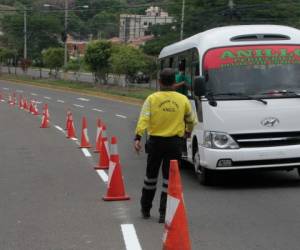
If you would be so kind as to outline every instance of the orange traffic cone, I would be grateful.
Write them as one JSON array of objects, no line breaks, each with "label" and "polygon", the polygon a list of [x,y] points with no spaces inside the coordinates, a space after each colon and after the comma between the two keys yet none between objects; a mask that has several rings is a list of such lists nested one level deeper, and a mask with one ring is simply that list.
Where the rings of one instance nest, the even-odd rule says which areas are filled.
[{"label": "orange traffic cone", "polygon": [[125,193],[125,191],[122,173],[121,168],[119,154],[118,155],[117,141],[116,137],[112,137],[111,142],[111,148],[112,152],[110,156],[109,177],[109,179],[107,185],[107,192],[106,196],[103,197],[103,200],[108,201],[112,201],[127,200],[131,198]]},{"label": "orange traffic cone", "polygon": [[23,109],[23,101],[22,96],[19,96],[19,109]]},{"label": "orange traffic cone", "polygon": [[82,128],[81,139],[81,143],[80,148],[91,148],[91,144],[90,144],[88,135],[87,124],[86,118],[85,115],[82,119]]},{"label": "orange traffic cone", "polygon": [[94,152],[97,153],[101,152],[100,151],[100,147],[102,132],[102,124],[100,119],[97,119],[97,128],[96,137],[95,148]]},{"label": "orange traffic cone", "polygon": [[177,160],[171,160],[170,165],[168,191],[167,203],[165,223],[165,230],[163,240],[163,250],[175,250],[179,249],[186,250],[190,250],[191,248],[188,226],[187,218],[184,205],[182,189],[181,180],[179,172],[178,164]]},{"label": "orange traffic cone", "polygon": [[24,98],[23,103],[23,109],[26,110],[28,109],[27,102],[26,98]]},{"label": "orange traffic cone", "polygon": [[12,97],[9,93],[8,100],[8,104],[12,105],[13,104],[12,99]]},{"label": "orange traffic cone", "polygon": [[33,113],[33,100],[30,100],[30,104],[28,112],[31,113]]},{"label": "orange traffic cone", "polygon": [[37,103],[38,102],[34,101],[33,109],[33,113],[31,114],[38,116],[36,115],[40,115],[39,114],[37,106]]},{"label": "orange traffic cone", "polygon": [[66,123],[65,130],[68,130],[70,126],[70,117],[71,113],[69,109],[67,112]]},{"label": "orange traffic cone", "polygon": [[106,131],[106,127],[104,124],[102,127],[102,134],[100,144],[99,161],[98,166],[95,167],[95,169],[109,169],[109,157],[110,159],[109,150],[107,136]]},{"label": "orange traffic cone", "polygon": [[17,104],[16,103],[16,93],[14,91],[13,96],[13,105]]},{"label": "orange traffic cone", "polygon": [[69,118],[69,123],[67,133],[67,138],[71,139],[73,138],[77,138],[76,135],[74,124],[73,119],[72,113],[70,113]]},{"label": "orange traffic cone", "polygon": [[118,153],[117,138],[114,136],[112,136],[111,140],[110,155],[110,161],[116,163],[120,163],[120,158]]},{"label": "orange traffic cone", "polygon": [[48,105],[46,104],[45,103],[42,117],[42,122],[40,128],[49,128],[49,116],[50,118],[49,114]]}]

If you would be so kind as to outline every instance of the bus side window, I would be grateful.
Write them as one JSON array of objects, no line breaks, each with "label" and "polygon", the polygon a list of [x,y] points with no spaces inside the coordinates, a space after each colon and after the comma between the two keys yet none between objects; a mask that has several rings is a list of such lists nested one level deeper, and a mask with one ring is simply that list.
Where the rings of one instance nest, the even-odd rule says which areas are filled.
[{"label": "bus side window", "polygon": [[164,60],[161,60],[160,63],[160,69],[161,71],[164,67]]},{"label": "bus side window", "polygon": [[196,63],[195,66],[194,72],[194,76],[199,76],[200,75],[199,64],[200,63]]},{"label": "bus side window", "polygon": [[181,59],[178,64],[178,71],[182,71],[185,72],[186,66],[186,60],[185,59]]},{"label": "bus side window", "polygon": [[169,68],[172,68],[173,66],[173,64],[174,60],[172,56],[169,60]]}]

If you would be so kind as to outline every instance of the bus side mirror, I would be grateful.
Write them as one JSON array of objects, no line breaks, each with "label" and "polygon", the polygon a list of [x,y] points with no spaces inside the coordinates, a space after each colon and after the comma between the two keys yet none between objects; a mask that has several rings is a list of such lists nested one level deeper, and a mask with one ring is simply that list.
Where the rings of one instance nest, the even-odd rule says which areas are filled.
[{"label": "bus side mirror", "polygon": [[207,91],[207,87],[206,84],[207,86],[205,79],[205,77],[201,76],[194,78],[193,90],[194,88],[194,94],[199,97],[205,95]]}]

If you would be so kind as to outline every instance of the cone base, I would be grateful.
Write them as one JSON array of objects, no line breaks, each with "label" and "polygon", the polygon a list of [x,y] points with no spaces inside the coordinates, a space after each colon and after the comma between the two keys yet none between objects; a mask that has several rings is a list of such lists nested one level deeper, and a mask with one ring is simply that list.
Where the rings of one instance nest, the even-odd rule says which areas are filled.
[{"label": "cone base", "polygon": [[101,151],[97,150],[92,151],[95,153],[99,153]]},{"label": "cone base", "polygon": [[101,198],[105,201],[116,201],[125,200],[129,200],[130,198],[130,197],[126,195],[124,196],[119,196],[115,197],[105,196]]},{"label": "cone base", "polygon": [[93,168],[96,170],[105,170],[109,169],[109,166],[97,166]]},{"label": "cone base", "polygon": [[70,136],[72,137],[66,136],[67,139],[76,139],[77,141],[77,137],[74,137]]},{"label": "cone base", "polygon": [[93,146],[90,145],[86,145],[88,146],[79,146],[79,148],[91,148]]}]

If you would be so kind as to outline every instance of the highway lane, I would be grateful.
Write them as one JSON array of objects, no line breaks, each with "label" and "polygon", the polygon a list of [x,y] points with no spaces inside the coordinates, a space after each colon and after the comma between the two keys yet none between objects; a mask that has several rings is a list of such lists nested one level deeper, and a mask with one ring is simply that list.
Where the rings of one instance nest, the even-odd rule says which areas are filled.
[{"label": "highway lane", "polygon": [[[184,195],[188,213],[193,249],[298,249],[298,241],[297,236],[300,229],[300,213],[298,208],[300,203],[298,191],[300,185],[299,178],[295,171],[289,172],[237,172],[229,174],[221,174],[217,176],[218,185],[213,187],[204,187],[199,185],[191,168],[186,168],[181,171],[184,188]],[[139,212],[139,200],[145,167],[145,155],[136,156],[132,149],[132,141],[135,124],[139,113],[140,107],[123,103],[83,95],[68,93],[22,85],[7,83],[0,81],[0,91],[8,93],[7,87],[11,91],[23,90],[26,97],[35,92],[37,100],[49,103],[52,124],[64,127],[67,108],[71,107],[75,118],[78,137],[80,132],[82,114],[88,117],[90,138],[94,139],[95,135],[96,117],[99,116],[107,123],[109,135],[116,134],[119,139],[119,150],[121,157],[126,190],[132,199],[127,202],[117,202],[112,205],[115,210],[111,210],[111,217],[119,216],[123,217],[121,223],[132,223],[136,230],[142,249],[160,249],[163,228],[157,221],[158,199],[155,200],[152,218],[148,221],[141,220]],[[75,144],[67,140],[69,149],[84,161],[84,155],[77,149]],[[95,199],[99,199],[105,191],[105,186],[99,184],[100,179],[97,175],[97,182],[101,189]],[[92,159],[85,159],[90,165],[97,161],[97,156],[93,154]],[[82,187],[89,186],[91,182],[86,182]],[[99,206],[106,206],[106,203],[100,202]],[[59,130],[54,133],[63,135]],[[23,111],[14,111],[24,115]],[[117,241],[123,242],[117,235]],[[74,106],[74,103],[85,107]],[[104,112],[92,110],[96,108]],[[63,99],[64,103],[56,102]],[[54,132],[55,128],[48,129]],[[114,222],[107,221],[108,225]],[[124,117],[116,116],[117,113]]]},{"label": "highway lane", "polygon": [[[89,127],[89,135],[93,143],[94,141],[96,128],[96,119],[98,115],[107,124],[109,137],[113,134],[119,137],[119,150],[121,157],[122,164],[126,189],[132,200],[128,202],[115,204],[117,210],[120,214],[124,211],[128,211],[127,216],[122,215],[123,223],[131,223],[134,221],[143,222],[140,216],[138,198],[139,200],[140,191],[143,180],[145,159],[137,156],[134,154],[132,146],[133,130],[128,128],[129,126],[134,127],[135,120],[119,117],[117,117],[114,113],[105,111],[100,114],[92,110],[93,107],[99,107],[99,105],[109,107],[111,109],[115,108],[116,104],[115,102],[104,100],[99,101],[99,99],[95,98],[98,102],[98,106],[93,103],[84,104],[87,109],[71,107],[73,114],[77,131],[77,135],[80,136],[81,118],[83,114],[87,116]],[[64,93],[53,91],[50,96],[49,90],[34,89],[35,91],[28,91],[24,85],[22,95],[25,96],[29,96],[29,93],[33,92],[36,99],[44,102],[44,96],[52,98],[45,100],[49,105],[51,123],[54,125],[58,125],[63,128],[65,127],[66,111],[69,108],[73,101],[77,101],[78,95],[69,94],[65,94],[64,103],[56,102],[54,101],[58,98],[62,99]],[[162,226],[155,222],[152,226],[144,228],[146,232],[157,232],[157,248],[160,248],[161,244],[160,239],[162,238],[163,230]],[[10,90],[12,92],[19,90],[18,94],[22,86],[9,84],[9,85],[2,85],[2,91],[6,91],[6,97]],[[135,106],[130,106],[126,115],[126,117],[134,116],[133,115],[132,109],[139,110],[139,107]],[[148,249],[152,249],[153,243],[148,239],[143,245],[143,249],[147,249],[147,243],[148,245]],[[98,156],[92,153],[93,157],[91,165],[92,168],[98,162]],[[99,190],[99,198],[106,192],[104,187],[102,190]],[[74,151],[83,156],[79,149],[74,146]],[[117,110],[116,108],[115,112],[124,113],[123,111]],[[57,130],[57,133],[63,136],[61,132]],[[135,174],[139,172],[139,177],[137,178]],[[136,111],[134,114],[136,120],[137,113]],[[121,103],[122,107],[125,108],[124,103]],[[141,232],[137,232],[138,236],[142,233]],[[40,108],[43,104],[42,102],[39,106]],[[115,216],[119,213],[117,213],[112,216]],[[84,98],[90,98],[85,96],[84,96]],[[55,127],[51,127],[55,130]],[[134,170],[133,168],[137,166]]]},{"label": "highway lane", "polygon": [[0,151],[1,166],[0,171],[0,194],[1,198],[0,211],[1,224],[0,231],[0,249],[29,249],[33,250],[44,249],[125,249],[120,226],[124,223],[121,212],[113,203],[104,203],[101,199],[105,186],[99,179],[90,165],[77,151],[72,142],[63,138],[55,129],[39,129],[40,122],[36,119],[32,119],[31,115],[1,103],[0,108],[0,136],[1,140]]}]

